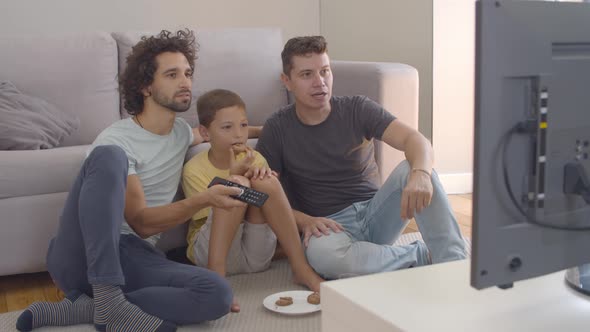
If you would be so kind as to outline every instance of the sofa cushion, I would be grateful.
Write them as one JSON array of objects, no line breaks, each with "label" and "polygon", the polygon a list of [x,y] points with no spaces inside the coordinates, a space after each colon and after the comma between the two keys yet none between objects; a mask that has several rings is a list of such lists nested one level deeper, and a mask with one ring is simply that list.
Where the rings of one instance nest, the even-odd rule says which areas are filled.
[{"label": "sofa cushion", "polygon": [[49,103],[41,99],[21,93],[10,81],[0,81],[0,150],[25,150],[46,149],[56,147],[79,126],[79,118],[74,114],[68,114],[61,111]]},{"label": "sofa cushion", "polygon": [[[180,115],[194,127],[198,122],[196,111],[196,100],[201,94],[216,88],[223,88],[231,90],[239,94],[243,99],[247,107],[250,125],[262,125],[268,116],[287,103],[287,93],[280,80],[282,40],[280,29],[256,28],[229,28],[227,29],[194,29],[199,47],[193,84],[193,103],[188,111]],[[139,41],[141,36],[159,34],[153,32],[134,32],[112,33],[118,44],[120,72],[124,71],[127,55],[131,52],[131,47]],[[121,105],[122,117],[128,117],[127,113]]]},{"label": "sofa cushion", "polygon": [[34,36],[0,35],[0,67],[1,79],[11,81],[23,93],[40,98],[54,105],[60,110],[68,114],[77,115],[80,120],[79,130],[65,138],[61,146],[69,146],[81,144],[90,144],[102,130],[120,118],[119,109],[118,85],[116,79],[118,71],[117,45],[111,36],[107,33],[96,32],[59,35],[38,35]]},{"label": "sofa cushion", "polygon": [[60,147],[52,149],[43,150],[5,151],[0,151],[0,199],[14,197],[56,193],[69,191],[72,185],[75,180],[86,154],[89,145],[81,145],[83,146],[65,147]]}]

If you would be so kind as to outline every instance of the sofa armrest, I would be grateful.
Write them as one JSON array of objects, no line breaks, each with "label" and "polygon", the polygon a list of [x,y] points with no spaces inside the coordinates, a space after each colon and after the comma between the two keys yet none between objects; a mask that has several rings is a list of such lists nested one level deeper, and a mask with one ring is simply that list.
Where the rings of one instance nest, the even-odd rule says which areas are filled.
[{"label": "sofa armrest", "polygon": [[[413,67],[405,64],[397,63],[342,61],[330,61],[334,77],[333,95],[364,95],[377,102],[403,122],[413,128],[418,129],[418,116],[419,80],[417,70]],[[380,170],[382,181],[386,179],[394,168],[405,159],[404,153],[380,142],[376,142],[376,159]]]}]

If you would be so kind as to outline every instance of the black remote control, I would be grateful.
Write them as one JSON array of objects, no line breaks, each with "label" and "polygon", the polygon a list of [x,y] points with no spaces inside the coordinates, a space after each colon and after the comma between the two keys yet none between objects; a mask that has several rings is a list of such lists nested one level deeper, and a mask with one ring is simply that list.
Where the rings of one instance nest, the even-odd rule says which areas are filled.
[{"label": "black remote control", "polygon": [[219,184],[230,187],[236,187],[242,190],[242,193],[238,195],[233,195],[230,197],[237,199],[246,203],[257,207],[261,207],[269,197],[267,194],[241,185],[237,183],[218,177],[215,177],[208,186],[209,187]]}]

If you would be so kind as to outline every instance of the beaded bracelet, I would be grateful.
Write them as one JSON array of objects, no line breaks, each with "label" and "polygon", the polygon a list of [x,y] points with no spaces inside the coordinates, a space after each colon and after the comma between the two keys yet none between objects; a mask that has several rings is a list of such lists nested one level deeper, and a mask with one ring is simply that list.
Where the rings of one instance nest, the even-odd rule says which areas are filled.
[{"label": "beaded bracelet", "polygon": [[419,171],[422,172],[426,174],[430,177],[431,177],[431,173],[424,169],[416,168],[412,168],[412,170],[410,171],[415,172]]}]

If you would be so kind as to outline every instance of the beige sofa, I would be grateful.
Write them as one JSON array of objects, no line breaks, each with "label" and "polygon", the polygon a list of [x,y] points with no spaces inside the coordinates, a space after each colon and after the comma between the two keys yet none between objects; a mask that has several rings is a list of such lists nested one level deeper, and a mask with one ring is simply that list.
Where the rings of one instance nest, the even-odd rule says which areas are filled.
[{"label": "beige sofa", "polygon": [[[0,275],[45,271],[45,255],[49,240],[56,232],[62,207],[89,145],[102,130],[126,114],[121,104],[118,91],[117,76],[125,67],[125,57],[141,35],[156,33],[152,32],[95,33],[33,36],[0,36],[0,79],[12,82],[21,92],[41,98],[69,114],[76,114],[81,121],[77,131],[65,139],[59,147],[45,150],[15,151],[0,151]],[[205,91],[221,87],[236,91],[243,97],[247,105],[251,125],[262,125],[271,113],[290,102],[290,98],[279,79],[281,69],[280,52],[284,43],[279,29],[196,29],[199,49],[193,88],[194,100]],[[333,61],[334,95],[363,94],[382,104],[399,118],[417,128],[418,106],[418,75],[415,69],[405,64]],[[388,174],[403,157],[401,153],[378,148],[376,156],[384,175]],[[185,227],[179,227],[164,234],[159,246],[164,250],[183,245]],[[198,124],[194,106],[182,116],[193,125]],[[206,147],[202,145],[191,149],[187,157]]]}]

